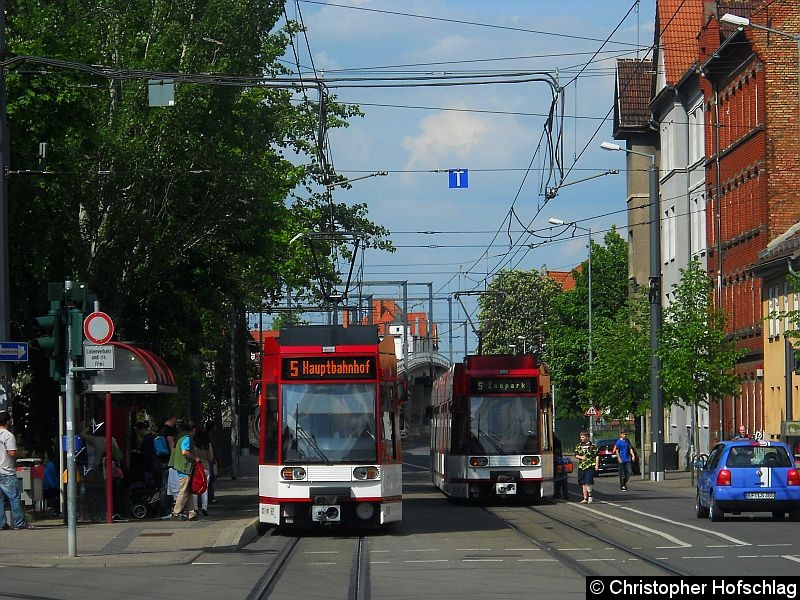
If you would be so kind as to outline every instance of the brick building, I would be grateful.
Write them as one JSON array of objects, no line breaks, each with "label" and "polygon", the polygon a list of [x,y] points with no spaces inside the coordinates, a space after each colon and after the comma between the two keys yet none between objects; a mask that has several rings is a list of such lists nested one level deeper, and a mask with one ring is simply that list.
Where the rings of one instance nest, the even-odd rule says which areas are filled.
[{"label": "brick building", "polygon": [[704,2],[703,24],[699,37],[700,69],[706,116],[706,194],[708,269],[715,282],[714,302],[727,314],[729,332],[737,337],[739,347],[747,351],[735,368],[741,382],[739,395],[711,403],[711,442],[731,436],[741,422],[752,431],[764,431],[766,438],[778,432],[765,431],[763,369],[762,281],[752,269],[769,242],[785,232],[800,219],[800,194],[797,183],[800,134],[797,45],[789,38],[747,27],[740,28],[720,22],[719,18],[726,13],[747,17],[753,22],[786,32],[800,32],[800,15],[796,2],[787,0],[730,1]]}]

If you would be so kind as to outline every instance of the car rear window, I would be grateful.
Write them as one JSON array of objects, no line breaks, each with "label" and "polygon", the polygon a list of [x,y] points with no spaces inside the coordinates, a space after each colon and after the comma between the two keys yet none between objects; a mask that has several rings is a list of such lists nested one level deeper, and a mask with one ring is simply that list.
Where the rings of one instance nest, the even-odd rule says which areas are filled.
[{"label": "car rear window", "polygon": [[726,461],[726,466],[734,468],[780,467],[788,467],[792,466],[790,458],[784,448],[780,447],[754,446],[740,446],[731,448]]}]

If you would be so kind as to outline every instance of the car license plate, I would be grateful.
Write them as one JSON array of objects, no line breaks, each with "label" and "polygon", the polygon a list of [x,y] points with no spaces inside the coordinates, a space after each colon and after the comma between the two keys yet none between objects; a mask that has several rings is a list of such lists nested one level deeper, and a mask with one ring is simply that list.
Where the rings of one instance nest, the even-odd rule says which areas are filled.
[{"label": "car license plate", "polygon": [[775,500],[775,492],[746,492],[745,495],[745,499],[752,500]]}]

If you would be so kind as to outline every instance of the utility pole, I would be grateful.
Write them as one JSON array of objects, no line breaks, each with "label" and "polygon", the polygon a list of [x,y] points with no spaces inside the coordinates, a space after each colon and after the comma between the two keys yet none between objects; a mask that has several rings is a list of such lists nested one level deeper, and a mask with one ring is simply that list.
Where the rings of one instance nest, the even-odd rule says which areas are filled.
[{"label": "utility pole", "polygon": [[[9,265],[9,222],[7,175],[10,164],[10,151],[5,88],[5,68],[0,68],[0,341],[10,341],[10,288]],[[7,409],[11,410],[11,376],[12,372],[10,363],[3,361],[0,365],[0,380],[8,391],[6,397],[10,400]],[[5,0],[0,0],[0,59],[5,60],[6,56],[5,19]]]}]

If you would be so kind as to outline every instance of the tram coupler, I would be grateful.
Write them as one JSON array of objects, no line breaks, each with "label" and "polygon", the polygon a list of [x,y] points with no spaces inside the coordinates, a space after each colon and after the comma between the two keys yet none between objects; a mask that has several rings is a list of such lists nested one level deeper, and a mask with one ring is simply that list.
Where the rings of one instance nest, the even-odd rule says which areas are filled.
[{"label": "tram coupler", "polygon": [[322,523],[338,523],[341,519],[341,508],[336,505],[313,505],[311,511],[312,521]]},{"label": "tram coupler", "polygon": [[499,495],[515,495],[517,491],[517,484],[514,482],[505,482],[501,483],[495,483],[495,493]]}]

